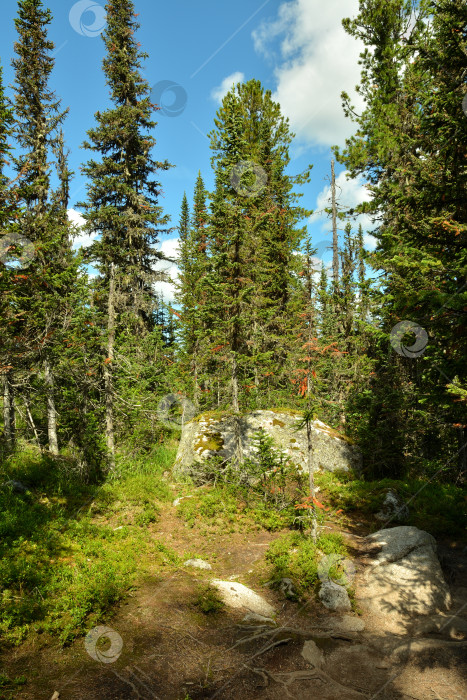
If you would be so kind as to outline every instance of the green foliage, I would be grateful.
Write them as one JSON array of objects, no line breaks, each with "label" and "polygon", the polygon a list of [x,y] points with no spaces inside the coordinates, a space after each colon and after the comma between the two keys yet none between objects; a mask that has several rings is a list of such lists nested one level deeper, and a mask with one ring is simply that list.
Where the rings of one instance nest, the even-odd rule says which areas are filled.
[{"label": "green foliage", "polygon": [[156,448],[151,456],[153,469],[144,460],[99,486],[84,483],[72,467],[72,460],[42,455],[36,450],[28,449],[11,456],[0,468],[0,481],[17,480],[27,487],[26,493],[17,493],[9,487],[0,487],[0,613],[0,634],[5,643],[17,644],[34,631],[48,632],[63,643],[68,643],[104,618],[133,582],[148,567],[178,566],[181,560],[169,547],[153,538],[148,528],[157,520],[161,504],[170,499],[171,494],[161,475],[167,463],[168,451],[166,446],[158,456]]},{"label": "green foliage", "polygon": [[209,585],[199,585],[198,593],[195,599],[194,604],[205,614],[215,614],[224,610],[225,604],[220,597],[217,589]]},{"label": "green foliage", "polygon": [[336,553],[345,556],[347,551],[341,535],[337,533],[319,535],[315,544],[310,538],[298,533],[288,533],[278,538],[269,546],[265,555],[266,560],[272,565],[272,581],[276,584],[283,578],[290,578],[295,585],[299,594],[303,594],[315,586],[318,581],[318,565],[320,557],[319,551],[328,554]]},{"label": "green foliage", "polygon": [[[396,491],[409,506],[410,518],[403,524],[410,524],[425,530],[436,536],[463,536],[467,522],[467,510],[465,496],[465,490],[453,484],[446,483],[441,479],[427,479],[414,478],[402,480],[384,479],[369,481],[358,479],[349,474],[325,472],[317,475],[316,481],[330,499],[330,503],[349,512],[357,510],[369,515],[380,511],[386,490],[390,488]],[[378,528],[382,523],[378,522]]]}]

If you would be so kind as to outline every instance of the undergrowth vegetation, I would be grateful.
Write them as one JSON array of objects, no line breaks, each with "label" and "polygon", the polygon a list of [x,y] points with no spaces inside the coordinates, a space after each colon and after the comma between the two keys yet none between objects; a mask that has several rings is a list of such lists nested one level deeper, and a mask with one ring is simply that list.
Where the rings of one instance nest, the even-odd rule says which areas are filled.
[{"label": "undergrowth vegetation", "polygon": [[[5,461],[0,469],[0,565],[0,635],[5,643],[18,644],[31,632],[48,633],[65,644],[100,621],[122,597],[138,576],[151,568],[178,563],[176,555],[163,543],[154,540],[147,526],[158,521],[161,504],[171,499],[170,489],[161,475],[173,462],[176,446],[159,447],[138,462],[127,463],[123,459],[117,466],[117,471],[102,484],[83,484],[68,467],[67,460],[56,460],[27,447]],[[23,493],[17,484],[25,486]]]},{"label": "undergrowth vegetation", "polygon": [[[270,545],[264,558],[272,565],[272,576],[271,583],[276,586],[284,578],[291,579],[298,594],[302,595],[314,587],[319,582],[318,565],[322,556],[334,554],[344,558],[348,553],[342,536],[338,533],[324,533],[318,536],[316,543],[302,533],[292,532],[281,536]],[[339,578],[341,573],[339,567],[338,556],[336,562],[328,568],[327,573],[330,578]]]},{"label": "undergrowth vegetation", "polygon": [[[4,645],[17,645],[34,632],[66,644],[96,625],[109,620],[116,603],[146,574],[154,575],[183,565],[183,558],[154,534],[163,513],[175,496],[168,479],[176,455],[177,440],[170,434],[163,444],[157,444],[150,453],[118,457],[116,469],[98,484],[83,483],[67,457],[53,458],[27,445],[0,465],[0,637]],[[387,526],[374,518],[389,487],[396,491],[410,507],[409,523],[438,536],[462,536],[466,520],[466,500],[462,489],[450,484],[418,479],[365,481],[347,473],[318,473],[319,498],[317,510],[320,535],[314,544],[308,535],[309,511],[296,510],[307,494],[308,479],[276,449],[270,440],[261,432],[256,435],[257,451],[237,470],[215,458],[196,470],[197,479],[183,478],[175,486],[182,498],[175,511],[182,527],[194,528],[201,539],[235,532],[246,533],[253,530],[284,531],[270,546],[266,556],[273,585],[283,578],[291,578],[299,595],[312,591],[318,580],[318,563],[323,554],[338,554],[333,575],[339,577],[339,558],[347,555],[342,535],[326,531],[325,527],[338,527],[359,518],[372,530]],[[200,589],[196,605],[205,613],[219,610],[213,590]]]},{"label": "undergrowth vegetation", "polygon": [[[324,472],[316,475],[316,482],[327,495],[329,505],[341,507],[347,514],[357,510],[368,517],[380,511],[387,489],[393,489],[409,507],[409,517],[403,524],[413,525],[429,532],[435,536],[465,537],[467,518],[467,499],[464,488],[434,479],[409,478],[400,480],[390,479],[382,479],[371,481],[360,480],[350,473],[340,473]],[[387,526],[378,521],[374,529]],[[388,527],[400,524],[396,521],[390,521]]]}]

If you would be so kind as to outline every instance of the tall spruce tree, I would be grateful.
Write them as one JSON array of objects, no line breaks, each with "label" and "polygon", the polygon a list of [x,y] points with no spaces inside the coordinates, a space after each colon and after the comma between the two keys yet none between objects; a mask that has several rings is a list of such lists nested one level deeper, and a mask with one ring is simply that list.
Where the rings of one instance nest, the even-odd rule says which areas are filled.
[{"label": "tall spruce tree", "polygon": [[4,438],[7,451],[11,451],[14,445],[15,435],[15,419],[13,389],[13,375],[11,361],[11,348],[15,334],[14,329],[15,324],[12,310],[15,306],[11,272],[7,269],[6,264],[12,239],[8,236],[15,231],[15,216],[17,219],[14,190],[5,172],[6,168],[10,163],[13,114],[7,103],[3,82],[3,69],[0,63],[0,234],[0,248],[2,255],[2,262],[0,262],[0,320],[3,331],[2,344],[0,352],[0,370],[2,383]]},{"label": "tall spruce tree", "polygon": [[260,384],[266,386],[267,402],[272,400],[270,390],[284,387],[288,348],[290,341],[290,309],[292,276],[299,264],[293,253],[298,250],[304,231],[297,223],[310,213],[295,205],[299,196],[293,192],[293,185],[307,181],[310,171],[294,177],[286,175],[285,170],[289,162],[289,146],[293,137],[278,105],[272,101],[270,91],[264,91],[259,81],[252,80],[235,87],[226,95],[215,119],[215,128],[211,134],[212,164],[215,170],[215,190],[213,194],[209,247],[212,266],[207,277],[209,293],[208,312],[215,334],[214,347],[226,346],[229,361],[232,406],[238,411],[240,388],[252,382],[258,391]]},{"label": "tall spruce tree", "polygon": [[[46,398],[49,451],[58,454],[58,441],[54,360],[62,345],[61,334],[68,315],[67,296],[73,285],[76,274],[76,265],[73,261],[62,190],[63,186],[68,186],[69,176],[63,151],[63,140],[59,130],[68,110],[62,111],[59,100],[48,86],[54,65],[52,54],[55,45],[48,39],[48,28],[52,20],[51,12],[43,6],[42,0],[20,0],[18,4],[18,16],[15,20],[18,37],[15,47],[16,57],[12,62],[15,73],[13,106],[14,110],[14,135],[19,148],[13,160],[17,173],[17,196],[22,209],[19,220],[21,232],[34,246],[34,257],[27,269],[27,274],[16,276],[21,285],[22,311],[25,320],[21,334],[22,356],[28,356],[30,364],[38,363],[42,367],[41,390]],[[59,195],[53,191],[53,168],[57,163],[58,157]]]},{"label": "tall spruce tree", "polygon": [[[362,53],[363,69],[360,90],[366,101],[366,108],[360,116],[353,116],[359,128],[339,157],[353,175],[364,174],[370,181],[374,200],[359,209],[373,214],[379,224],[374,232],[378,242],[376,251],[370,258],[375,269],[382,272],[380,301],[386,349],[393,328],[400,321],[409,320],[423,328],[429,339],[427,350],[412,357],[382,350],[374,391],[374,402],[370,414],[373,432],[379,430],[380,449],[372,453],[386,471],[394,475],[402,473],[407,456],[418,460],[420,447],[427,458],[452,454],[449,428],[457,429],[461,446],[458,454],[465,455],[465,422],[460,392],[465,381],[460,352],[465,332],[466,265],[465,250],[467,188],[465,166],[467,124],[461,106],[465,92],[467,7],[462,0],[437,0],[417,3],[417,15],[414,22],[412,4],[403,0],[392,0],[386,3],[361,2],[358,17],[344,20],[346,30],[374,48]],[[351,115],[348,97],[344,92],[344,110]],[[412,346],[414,336],[401,339],[404,346]]]},{"label": "tall spruce tree", "polygon": [[149,155],[156,141],[150,132],[156,124],[151,118],[154,107],[150,100],[150,87],[140,73],[141,63],[148,55],[140,51],[134,35],[140,26],[136,21],[134,3],[130,0],[114,0],[106,5],[107,25],[103,38],[107,52],[103,64],[113,107],[96,114],[97,126],[88,132],[89,140],[83,146],[102,156],[99,161],[90,159],[83,170],[90,180],[87,202],[83,203],[87,228],[101,236],[91,247],[89,259],[96,263],[101,276],[100,297],[107,330],[103,366],[106,408],[106,436],[111,468],[115,462],[114,379],[115,344],[124,325],[124,313],[133,333],[142,334],[147,327],[152,328],[156,300],[153,283],[162,276],[154,270],[155,264],[164,257],[155,247],[168,220],[158,203],[160,192],[160,183],[153,179],[154,172],[172,167],[167,161],[157,162]]},{"label": "tall spruce tree", "polygon": [[205,368],[206,360],[203,350],[206,344],[206,326],[203,320],[203,309],[205,294],[202,283],[207,271],[208,262],[207,251],[207,228],[209,217],[207,209],[207,194],[201,174],[198,173],[194,191],[193,212],[190,217],[188,201],[185,194],[183,198],[179,228],[180,242],[179,268],[180,272],[176,297],[178,302],[181,306],[181,313],[179,322],[183,352],[189,366],[192,383],[191,391],[195,406],[199,407],[201,374]]}]

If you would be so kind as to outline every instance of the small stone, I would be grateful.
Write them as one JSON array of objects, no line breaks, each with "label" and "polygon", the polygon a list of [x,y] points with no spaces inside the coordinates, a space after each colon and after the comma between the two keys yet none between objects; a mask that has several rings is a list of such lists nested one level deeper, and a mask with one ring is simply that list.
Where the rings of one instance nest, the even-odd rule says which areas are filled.
[{"label": "small stone", "polygon": [[374,516],[381,521],[387,521],[392,520],[398,522],[407,520],[409,516],[409,510],[407,506],[398,494],[394,490],[389,489],[386,494],[383,503],[381,511]]},{"label": "small stone", "polygon": [[339,585],[329,580],[323,582],[318,595],[323,605],[329,609],[339,611],[351,611],[351,605],[349,597],[345,587]]},{"label": "small stone", "polygon": [[2,485],[8,487],[15,493],[25,493],[27,492],[27,488],[20,482],[15,480],[9,480]]},{"label": "small stone", "polygon": [[193,497],[193,495],[189,495],[187,496],[179,497],[173,501],[173,506],[178,506],[182,500]]},{"label": "small stone", "polygon": [[323,661],[323,654],[315,642],[311,640],[307,640],[304,644],[301,654],[305,660],[316,668],[321,668]]},{"label": "small stone", "polygon": [[288,578],[282,578],[279,583],[279,588],[283,595],[288,598],[297,598],[297,593],[295,589],[292,581]]},{"label": "small stone", "polygon": [[233,608],[245,608],[251,612],[257,613],[269,617],[275,613],[274,609],[267,601],[252,590],[240,583],[231,581],[224,581],[215,579],[210,582],[219,592],[221,597],[226,605]]},{"label": "small stone", "polygon": [[190,566],[195,568],[207,570],[211,570],[212,566],[207,562],[201,559],[190,559],[184,562],[184,566]]}]

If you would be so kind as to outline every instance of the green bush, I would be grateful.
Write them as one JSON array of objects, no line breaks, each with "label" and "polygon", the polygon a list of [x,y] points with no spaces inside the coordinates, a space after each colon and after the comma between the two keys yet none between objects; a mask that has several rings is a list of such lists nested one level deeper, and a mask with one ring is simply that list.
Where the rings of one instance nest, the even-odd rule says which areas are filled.
[{"label": "green bush", "polygon": [[[309,538],[300,533],[292,532],[281,536],[270,545],[265,555],[266,560],[272,565],[272,581],[275,585],[283,578],[290,578],[294,583],[299,593],[303,593],[313,587],[318,582],[318,565],[320,557],[319,551],[323,552],[325,555],[335,553],[345,556],[347,552],[342,536],[337,533],[323,534],[317,538],[316,544]],[[334,573],[331,568],[330,573],[338,574],[337,567]]]}]

